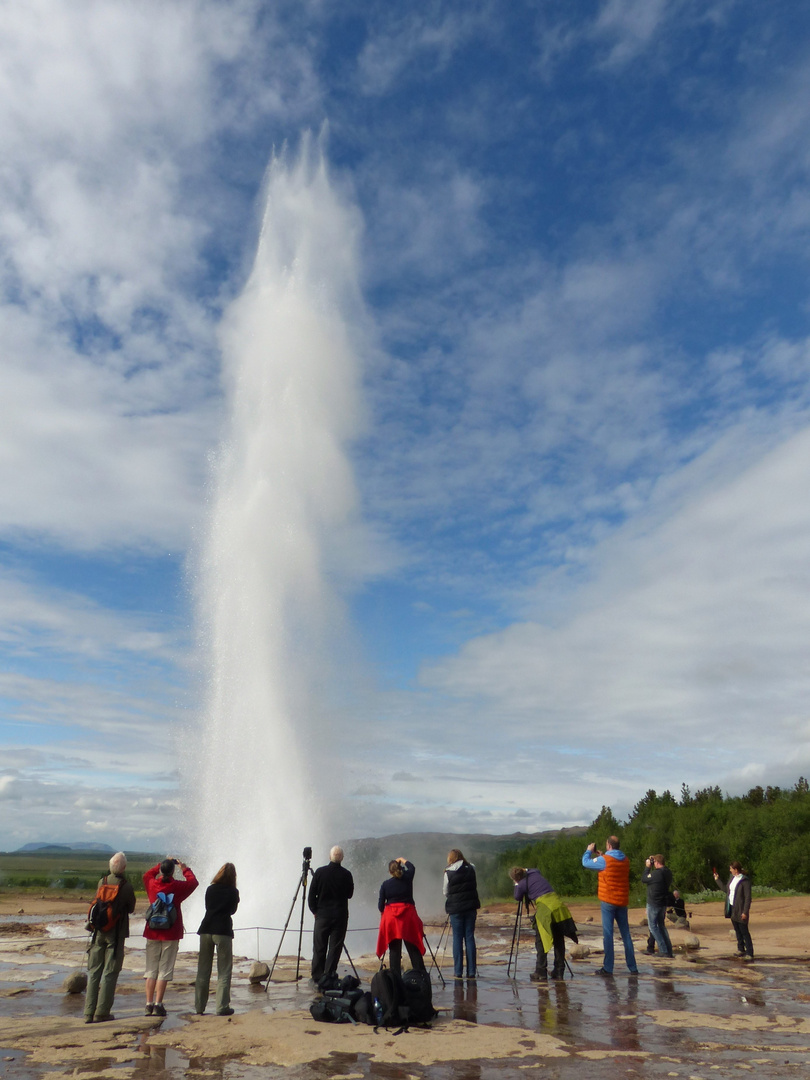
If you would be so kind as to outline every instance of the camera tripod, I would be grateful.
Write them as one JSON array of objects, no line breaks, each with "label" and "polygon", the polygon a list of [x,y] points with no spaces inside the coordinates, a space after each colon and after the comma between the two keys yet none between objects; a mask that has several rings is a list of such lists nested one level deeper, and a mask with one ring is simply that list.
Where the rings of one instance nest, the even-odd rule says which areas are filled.
[{"label": "camera tripod", "polygon": [[300,891],[301,895],[301,907],[296,964],[296,982],[300,977],[301,950],[308,878],[312,872],[311,868],[312,848],[308,846],[303,849],[303,859],[302,870],[284,927],[282,931],[281,938],[268,975],[265,990],[267,991],[271,980],[296,903]]},{"label": "camera tripod", "polygon": [[512,963],[514,957],[515,971],[515,977],[517,974],[517,963],[519,948],[521,927],[523,910],[525,905],[527,915],[529,914],[528,909],[529,902],[528,897],[522,897],[518,900],[514,925],[509,959],[507,967],[507,977],[512,978],[511,971]]},{"label": "camera tripod", "polygon": [[[443,927],[436,950],[437,955],[441,949],[442,951],[442,956],[441,965],[443,966],[445,962],[447,949],[447,945],[450,940],[451,935],[449,931],[450,927],[450,916],[448,915]],[[478,970],[476,966],[476,976],[477,978]],[[444,941],[444,946],[442,950],[442,944]],[[444,980],[442,980],[443,984],[444,986]]]},{"label": "camera tripod", "polygon": [[423,932],[423,941],[431,957],[433,967],[435,968],[443,987],[446,985],[441,969],[437,961],[436,956],[431,947],[426,935]]}]

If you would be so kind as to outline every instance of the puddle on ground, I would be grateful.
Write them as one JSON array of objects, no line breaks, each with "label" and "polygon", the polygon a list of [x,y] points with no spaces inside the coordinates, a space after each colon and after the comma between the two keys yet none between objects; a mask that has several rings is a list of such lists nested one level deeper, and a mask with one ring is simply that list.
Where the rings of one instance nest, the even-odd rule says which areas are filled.
[{"label": "puddle on ground", "polygon": [[[810,973],[784,964],[758,965],[755,972],[733,965],[674,965],[669,969],[649,964],[638,979],[623,973],[609,980],[591,974],[592,966],[574,965],[574,977],[538,987],[523,973],[518,981],[507,980],[504,967],[490,966],[478,980],[435,987],[434,1004],[448,1017],[472,1023],[521,1028],[559,1038],[571,1052],[568,1058],[453,1062],[426,1066],[404,1062],[401,1066],[377,1062],[362,1054],[333,1054],[324,1060],[295,1067],[248,1066],[236,1061],[191,1060],[165,1048],[151,1047],[145,1035],[135,1073],[137,1080],[303,1080],[501,1080],[508,1076],[537,1076],[549,1080],[612,1080],[619,1078],[720,1078],[767,1074],[769,1080],[806,1075],[810,1061],[810,1039],[799,1027],[808,1015]],[[306,1007],[314,993],[304,982],[240,991],[233,1000],[236,1007],[272,1011]],[[710,1026],[712,1017],[739,1018],[736,1029]],[[403,1055],[413,1046],[404,1034]],[[681,1013],[684,1022],[671,1021]],[[434,1034],[441,1039],[440,1022]]]},{"label": "puddle on ground", "polygon": [[[528,977],[533,958],[527,949],[516,980],[507,978],[506,961],[485,964],[478,980],[434,982],[434,1004],[445,1017],[474,1024],[526,1030],[560,1039],[569,1055],[564,1057],[456,1061],[425,1066],[406,1060],[419,1044],[412,1034],[379,1036],[402,1044],[403,1064],[380,1063],[365,1054],[334,1053],[315,1063],[293,1067],[249,1066],[238,1060],[191,1059],[174,1049],[150,1044],[151,1027],[132,1037],[132,1058],[126,1062],[102,1057],[56,1068],[34,1065],[22,1051],[0,1049],[0,1075],[9,1080],[45,1080],[54,1072],[68,1071],[82,1080],[117,1075],[130,1080],[428,1080],[492,1080],[524,1076],[552,1080],[639,1080],[736,1078],[747,1073],[776,1080],[807,1075],[810,1070],[810,1038],[801,1028],[810,1014],[810,965],[776,961],[745,967],[734,961],[685,962],[644,961],[638,979],[618,970],[613,979],[596,976],[594,962],[574,963],[566,980],[534,985]],[[82,1017],[84,996],[64,994],[61,989],[66,974],[80,964],[66,957],[61,968],[51,955],[29,966],[30,954],[14,973],[10,964],[0,964],[0,1031],[3,1017]],[[267,991],[240,978],[234,981],[232,1003],[236,1011],[286,1012],[306,1008],[315,995],[309,980],[274,982]],[[193,1007],[193,965],[191,960],[168,989],[165,1003],[169,1014],[154,1030],[168,1031],[184,1026]],[[123,971],[114,1003],[118,1019],[143,1016],[143,973],[135,965]],[[429,1038],[442,1038],[440,1019]]]}]

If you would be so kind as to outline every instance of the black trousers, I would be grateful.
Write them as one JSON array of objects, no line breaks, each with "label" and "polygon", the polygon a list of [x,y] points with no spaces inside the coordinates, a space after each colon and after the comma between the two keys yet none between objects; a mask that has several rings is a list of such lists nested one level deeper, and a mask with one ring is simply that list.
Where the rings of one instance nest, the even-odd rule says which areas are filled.
[{"label": "black trousers", "polygon": [[738,949],[739,953],[749,956],[753,958],[754,953],[752,941],[747,921],[737,921],[732,918],[732,924],[736,934]]},{"label": "black trousers", "polygon": [[[395,974],[401,975],[402,953],[402,939],[395,939],[390,941],[388,945],[390,970]],[[407,950],[411,965],[414,970],[425,970],[425,966],[422,954],[418,948],[409,941],[405,941],[405,945]]]},{"label": "black trousers", "polygon": [[[553,970],[555,975],[563,975],[565,971],[565,935],[557,923],[552,923],[552,933],[554,960],[554,966]],[[546,975],[548,968],[548,960],[536,922],[533,917],[532,921],[534,928],[537,959],[536,966],[536,973],[540,975]]]},{"label": "black trousers", "polygon": [[313,936],[313,946],[311,974],[313,980],[318,981],[324,974],[331,975],[336,973],[344,945],[348,921],[348,911],[319,913],[315,917]]}]

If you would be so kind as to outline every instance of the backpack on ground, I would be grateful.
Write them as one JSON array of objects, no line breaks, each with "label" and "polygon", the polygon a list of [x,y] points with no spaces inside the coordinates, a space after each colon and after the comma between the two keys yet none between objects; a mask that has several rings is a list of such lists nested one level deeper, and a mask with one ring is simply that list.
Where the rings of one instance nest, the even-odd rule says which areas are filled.
[{"label": "backpack on ground", "polygon": [[168,930],[175,924],[177,917],[177,909],[174,905],[174,894],[161,891],[157,893],[156,899],[150,904],[146,912],[146,924],[149,929],[156,930]]},{"label": "backpack on ground", "polygon": [[437,1012],[432,1003],[432,987],[429,973],[423,970],[411,969],[405,973],[402,979],[410,1023],[427,1024],[436,1016]]},{"label": "backpack on ground", "polygon": [[374,1003],[374,999],[369,991],[361,991],[360,996],[355,1002],[353,1008],[354,1015],[358,1023],[374,1026],[376,1022]]},{"label": "backpack on ground", "polygon": [[315,999],[310,1005],[310,1012],[314,1020],[329,1023],[356,1023],[346,999],[339,999],[328,997]]},{"label": "backpack on ground", "polygon": [[[356,987],[325,991],[323,997],[312,1002],[310,1006],[310,1012],[314,1019],[332,1023],[359,1023],[374,1025],[373,1002],[370,993]],[[360,982],[353,977],[346,977],[354,983]]]},{"label": "backpack on ground", "polygon": [[108,884],[108,879],[106,875],[99,884],[96,894],[88,912],[87,929],[96,931],[107,932],[114,928],[120,919],[122,914],[117,903],[120,884]]},{"label": "backpack on ground", "polygon": [[406,1029],[408,1025],[408,1010],[402,978],[385,967],[381,967],[373,976],[371,982],[371,993],[374,1005],[375,1027],[382,1027],[401,1026]]}]

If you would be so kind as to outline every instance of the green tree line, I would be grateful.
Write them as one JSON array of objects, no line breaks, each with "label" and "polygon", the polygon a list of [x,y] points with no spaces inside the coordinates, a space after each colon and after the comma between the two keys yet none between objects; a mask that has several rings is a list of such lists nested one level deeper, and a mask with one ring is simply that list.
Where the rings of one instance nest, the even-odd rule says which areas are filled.
[{"label": "green tree line", "polygon": [[715,867],[726,881],[730,861],[740,861],[756,885],[805,893],[810,892],[810,785],[802,776],[792,788],[756,787],[743,796],[725,796],[717,786],[693,792],[684,784],[678,799],[666,790],[660,795],[651,789],[635,806],[626,822],[617,821],[611,809],[605,806],[583,835],[545,839],[502,853],[479,868],[480,891],[488,898],[509,897],[512,890],[506,871],[513,865],[537,867],[560,894],[568,896],[595,896],[597,874],[582,867],[580,859],[588,843],[595,842],[601,850],[608,835],[619,835],[622,849],[632,862],[631,880],[635,900],[641,900],[645,892],[639,881],[646,857],[661,852],[673,872],[675,886],[688,894],[715,889],[712,872]]}]

